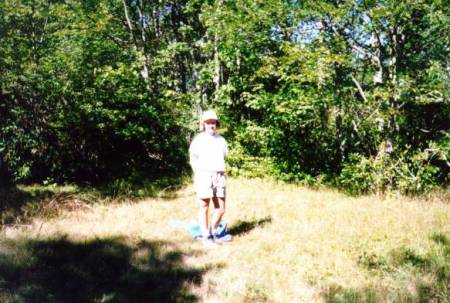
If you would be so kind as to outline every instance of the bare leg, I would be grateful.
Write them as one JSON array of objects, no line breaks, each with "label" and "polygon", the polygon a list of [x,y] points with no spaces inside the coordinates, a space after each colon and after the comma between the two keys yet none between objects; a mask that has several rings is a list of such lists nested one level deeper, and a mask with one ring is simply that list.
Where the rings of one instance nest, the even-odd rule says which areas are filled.
[{"label": "bare leg", "polygon": [[208,223],[208,212],[210,200],[209,198],[207,199],[199,199],[199,223],[204,239],[205,239],[209,236]]},{"label": "bare leg", "polygon": [[215,231],[219,225],[223,216],[225,212],[225,198],[220,198],[214,197],[213,199],[214,209],[215,207],[211,222],[211,226],[213,231]]}]

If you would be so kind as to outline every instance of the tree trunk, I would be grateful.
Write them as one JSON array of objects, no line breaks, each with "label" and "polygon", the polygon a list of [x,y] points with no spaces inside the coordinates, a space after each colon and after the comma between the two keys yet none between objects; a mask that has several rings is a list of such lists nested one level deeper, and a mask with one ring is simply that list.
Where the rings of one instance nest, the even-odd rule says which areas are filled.
[{"label": "tree trunk", "polygon": [[374,32],[372,34],[372,55],[371,60],[374,67],[375,68],[375,72],[373,78],[373,82],[375,85],[384,83],[383,82],[383,64],[381,54],[382,54],[381,47],[381,42],[380,42],[378,33]]},{"label": "tree trunk", "polygon": [[[223,65],[220,59],[219,54],[219,45],[221,41],[221,37],[217,32],[214,38],[214,74],[214,75],[213,79],[215,91],[214,92],[214,102],[218,101],[218,96],[219,98],[218,92],[222,84],[222,79]],[[220,0],[219,2],[218,9],[219,10],[223,7],[224,3],[224,0]]]},{"label": "tree trunk", "polygon": [[[142,63],[141,75],[144,80],[146,84],[148,89],[150,89],[148,85],[149,72],[148,71],[148,59],[145,48],[146,37],[145,36],[145,30],[143,26],[141,26],[141,35],[142,43],[138,43],[138,41],[134,32],[134,28],[129,15],[128,8],[127,3],[126,5],[126,0],[123,0],[122,3],[123,3],[124,13],[126,21],[130,35],[130,39],[133,45],[132,46],[139,54],[143,56],[141,65]],[[140,2],[138,9],[141,23],[143,19],[143,16],[141,8],[142,2]]]}]

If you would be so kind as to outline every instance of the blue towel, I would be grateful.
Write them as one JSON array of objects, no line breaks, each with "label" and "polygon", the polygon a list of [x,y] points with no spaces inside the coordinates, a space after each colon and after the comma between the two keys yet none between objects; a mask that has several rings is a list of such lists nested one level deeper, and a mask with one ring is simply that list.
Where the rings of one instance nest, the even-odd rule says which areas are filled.
[{"label": "blue towel", "polygon": [[[169,223],[170,226],[188,231],[192,238],[197,240],[201,238],[202,238],[202,234],[201,229],[199,224],[195,222],[190,222],[190,223],[178,220],[170,220]],[[225,222],[221,222],[218,227],[216,231],[216,237],[223,241],[231,241],[232,237],[232,236],[226,229],[227,225]]]}]

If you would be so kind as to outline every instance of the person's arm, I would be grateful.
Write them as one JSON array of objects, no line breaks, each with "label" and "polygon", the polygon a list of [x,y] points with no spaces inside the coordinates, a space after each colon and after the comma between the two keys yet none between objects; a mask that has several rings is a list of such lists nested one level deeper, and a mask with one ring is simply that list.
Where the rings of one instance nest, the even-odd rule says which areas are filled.
[{"label": "person's arm", "polygon": [[194,138],[189,149],[189,159],[192,170],[195,172],[198,166],[198,161],[199,157],[197,151],[197,145],[196,138]]},{"label": "person's arm", "polygon": [[195,172],[198,166],[198,155],[191,151],[190,154],[190,164],[193,171]]}]

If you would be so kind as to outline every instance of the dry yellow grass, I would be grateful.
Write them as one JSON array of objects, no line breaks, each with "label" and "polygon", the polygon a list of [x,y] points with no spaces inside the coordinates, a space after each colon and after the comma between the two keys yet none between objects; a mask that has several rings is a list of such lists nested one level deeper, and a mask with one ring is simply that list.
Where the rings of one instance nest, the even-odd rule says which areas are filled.
[{"label": "dry yellow grass", "polygon": [[235,233],[233,241],[212,250],[205,250],[200,243],[192,240],[186,232],[171,227],[168,223],[171,219],[191,221],[196,219],[197,206],[192,185],[181,189],[173,199],[147,199],[136,202],[126,202],[114,205],[94,205],[90,209],[64,213],[60,217],[49,220],[34,220],[30,226],[8,228],[3,231],[6,238],[50,238],[64,235],[73,241],[121,237],[132,243],[143,241],[159,241],[171,244],[166,248],[183,252],[183,263],[190,267],[207,269],[203,275],[201,284],[187,283],[186,287],[203,302],[324,302],[332,289],[371,290],[383,301],[393,301],[397,292],[408,292],[412,294],[416,291],[414,277],[397,273],[370,270],[359,263],[372,256],[388,257],[393,251],[406,247],[423,254],[438,249],[430,237],[435,232],[450,236],[450,203],[437,199],[424,201],[402,197],[350,197],[331,190],[315,190],[263,180],[229,179],[228,187],[227,212],[225,218],[229,228]]}]

